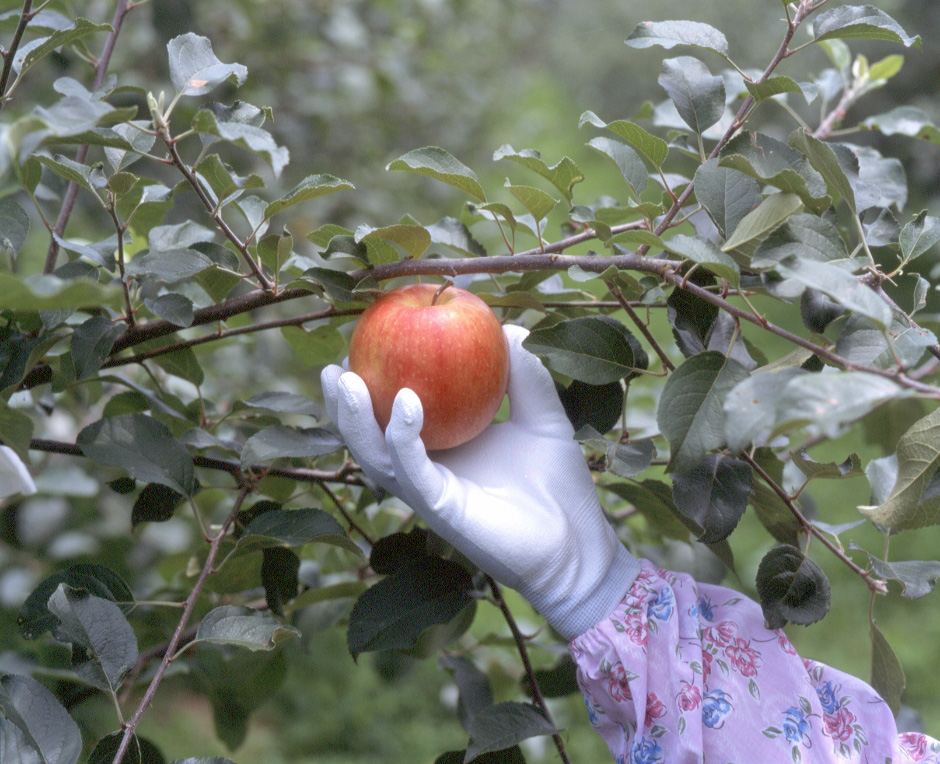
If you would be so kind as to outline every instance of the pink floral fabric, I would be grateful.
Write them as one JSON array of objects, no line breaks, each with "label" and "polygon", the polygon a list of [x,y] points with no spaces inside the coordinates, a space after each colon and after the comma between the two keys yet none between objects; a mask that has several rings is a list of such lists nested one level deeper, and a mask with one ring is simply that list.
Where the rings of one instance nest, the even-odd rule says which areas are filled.
[{"label": "pink floral fabric", "polygon": [[659,570],[644,560],[638,577],[618,607],[606,619],[572,641],[570,647],[578,668],[578,678],[593,726],[606,739],[617,764],[774,764],[778,762],[800,764],[905,764],[909,762],[940,764],[940,742],[917,732],[899,734],[891,710],[870,686],[857,678],[817,662],[801,659],[783,632],[766,630],[760,605],[738,593],[719,586],[699,584],[689,576]]}]

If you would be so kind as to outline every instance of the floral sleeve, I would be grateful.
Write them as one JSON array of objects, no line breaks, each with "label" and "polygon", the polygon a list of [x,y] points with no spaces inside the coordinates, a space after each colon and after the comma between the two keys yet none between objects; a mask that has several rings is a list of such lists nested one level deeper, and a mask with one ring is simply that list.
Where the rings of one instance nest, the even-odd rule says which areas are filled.
[{"label": "floral sleeve", "polygon": [[591,723],[607,742],[618,764],[745,764],[869,762],[873,764],[940,763],[940,742],[919,733],[898,734],[891,710],[870,686],[854,677],[817,662],[800,658],[782,631],[766,630],[759,604],[724,587],[696,583],[690,576],[658,570],[644,560],[638,577],[618,607],[606,619],[570,642]]}]

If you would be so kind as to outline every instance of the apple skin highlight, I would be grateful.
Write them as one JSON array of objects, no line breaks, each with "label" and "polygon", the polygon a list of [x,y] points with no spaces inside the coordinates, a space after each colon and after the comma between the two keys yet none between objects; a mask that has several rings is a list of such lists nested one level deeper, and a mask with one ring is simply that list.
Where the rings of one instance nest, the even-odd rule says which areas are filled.
[{"label": "apple skin highlight", "polygon": [[399,390],[410,387],[418,396],[425,412],[421,437],[428,451],[451,448],[471,440],[491,423],[506,392],[509,370],[508,346],[499,321],[488,305],[475,295],[457,287],[432,284],[412,284],[389,291],[367,308],[358,321],[350,342],[349,368],[364,380],[369,390],[376,419],[384,431],[390,419],[393,402]]}]

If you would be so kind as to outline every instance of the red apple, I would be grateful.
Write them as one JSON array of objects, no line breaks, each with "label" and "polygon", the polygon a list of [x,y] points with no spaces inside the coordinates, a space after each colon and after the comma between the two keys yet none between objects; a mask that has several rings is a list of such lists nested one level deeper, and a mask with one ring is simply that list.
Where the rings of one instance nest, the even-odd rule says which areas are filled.
[{"label": "red apple", "polygon": [[359,319],[350,342],[349,369],[363,378],[370,392],[376,419],[384,430],[390,419],[393,402],[398,391],[407,387],[417,394],[423,406],[424,422],[421,437],[428,450],[447,449],[469,441],[489,425],[499,408],[507,387],[509,367],[508,345],[497,317],[479,297],[458,287],[432,284],[413,284],[389,291],[367,308]]}]

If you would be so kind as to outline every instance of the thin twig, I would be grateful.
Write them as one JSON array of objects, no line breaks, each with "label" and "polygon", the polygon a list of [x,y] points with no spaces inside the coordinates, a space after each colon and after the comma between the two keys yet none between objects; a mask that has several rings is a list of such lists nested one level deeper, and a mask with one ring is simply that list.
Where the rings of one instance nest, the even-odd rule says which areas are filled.
[{"label": "thin twig", "polygon": [[34,14],[31,13],[32,4],[32,0],[25,0],[22,11],[9,48],[4,54],[4,61],[2,71],[0,74],[0,109],[2,109],[6,102],[6,93],[9,77],[12,70],[14,58],[20,45],[27,26]]},{"label": "thin twig", "polygon": [[[111,23],[112,30],[105,42],[104,47],[95,67],[94,90],[99,89],[103,84],[114,48],[125,17],[130,10],[127,0],[118,0],[114,16]],[[76,182],[70,181],[65,193],[62,206],[54,228],[54,233],[59,237],[63,236],[77,198],[79,187]],[[48,248],[43,272],[48,275],[55,270],[59,249],[58,241],[53,235]],[[78,164],[84,164],[90,147],[86,144],[79,147],[76,153],[75,160]]]},{"label": "thin twig", "polygon": [[884,581],[873,576],[871,572],[863,569],[853,561],[823,533],[806,519],[794,502],[792,497],[746,452],[742,452],[741,456],[784,503],[800,524],[805,532],[815,537],[856,574],[863,579],[872,593],[887,594],[887,589]]},{"label": "thin twig", "polygon": [[239,491],[232,509],[219,531],[210,541],[208,553],[198,578],[186,601],[182,616],[172,636],[167,645],[160,664],[131,719],[124,726],[122,739],[111,764],[121,764],[141,718],[151,702],[182,639],[185,630],[203,588],[209,576],[213,571],[213,566],[222,543],[239,512],[244,501],[252,489],[252,484],[242,475],[239,480]]},{"label": "thin twig", "polygon": [[[551,726],[555,727],[551,714],[534,672],[529,656],[525,637],[521,632],[513,615],[502,595],[501,587],[491,576],[485,575],[486,581],[493,594],[494,601],[502,613],[510,629],[518,651],[532,691],[533,699]],[[552,738],[561,759],[566,764],[571,764],[568,756],[563,738],[559,732],[554,732]]]},{"label": "thin twig", "polygon": [[371,546],[375,546],[376,540],[354,520],[343,504],[331,489],[325,483],[321,483],[320,487],[327,495],[331,501],[347,522],[352,530],[353,529]]},{"label": "thin twig", "polygon": [[665,369],[669,371],[674,371],[676,367],[671,361],[665,351],[659,344],[646,324],[641,319],[617,287],[611,282],[607,280],[606,284],[610,292],[616,299],[620,306],[627,314],[639,329],[659,357]]}]

